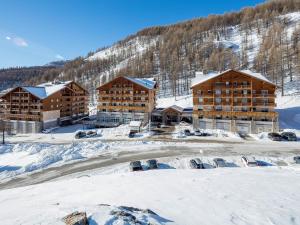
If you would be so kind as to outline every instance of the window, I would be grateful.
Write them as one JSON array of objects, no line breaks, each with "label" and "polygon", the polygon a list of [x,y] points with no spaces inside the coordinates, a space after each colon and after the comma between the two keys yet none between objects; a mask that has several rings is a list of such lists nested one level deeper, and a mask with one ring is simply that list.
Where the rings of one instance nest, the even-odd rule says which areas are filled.
[{"label": "window", "polygon": [[209,90],[207,91],[209,95],[211,94],[211,90]]},{"label": "window", "polygon": [[235,88],[236,87],[238,86],[238,83],[236,81],[233,83]]},{"label": "window", "polygon": [[247,98],[242,98],[242,102],[243,104],[247,103]]},{"label": "window", "polygon": [[229,95],[230,94],[230,90],[228,89],[225,90],[226,95]]},{"label": "window", "polygon": [[247,95],[248,91],[247,93],[247,90],[243,90],[243,95]]},{"label": "window", "polygon": [[203,103],[203,98],[199,98],[199,103]]},{"label": "window", "polygon": [[203,110],[203,106],[198,106],[198,110],[201,111]]},{"label": "window", "polygon": [[220,89],[216,89],[215,91],[216,95],[221,95],[221,90]]},{"label": "window", "polygon": [[217,98],[215,99],[216,103],[219,103],[217,104],[221,103],[221,98]]},{"label": "window", "polygon": [[226,98],[226,103],[229,103],[230,101],[230,99],[228,98]]},{"label": "window", "polygon": [[263,95],[267,95],[268,94],[268,90],[261,90],[261,94]]},{"label": "window", "polygon": [[228,81],[226,81],[226,86],[229,86],[230,84],[230,82]]},{"label": "window", "polygon": [[253,90],[252,93],[255,94],[256,94],[256,90]]},{"label": "window", "polygon": [[218,105],[215,107],[216,111],[222,111],[222,106]]}]

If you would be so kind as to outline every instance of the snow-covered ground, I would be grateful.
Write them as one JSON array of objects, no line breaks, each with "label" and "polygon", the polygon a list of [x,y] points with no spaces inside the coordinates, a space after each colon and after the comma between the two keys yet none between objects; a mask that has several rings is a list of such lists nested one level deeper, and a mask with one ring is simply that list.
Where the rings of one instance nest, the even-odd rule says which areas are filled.
[{"label": "snow-covered ground", "polygon": [[114,174],[83,176],[78,178],[68,179],[32,186],[0,191],[0,216],[2,225],[20,224],[24,225],[63,224],[61,218],[74,211],[86,211],[89,218],[90,224],[129,224],[124,217],[117,217],[112,211],[121,210],[120,206],[126,206],[153,210],[157,215],[152,214],[147,211],[126,211],[136,216],[144,224],[149,221],[153,224],[178,224],[183,225],[206,224],[288,224],[299,224],[300,219],[299,194],[300,184],[299,180],[300,168],[295,166],[290,167],[232,168],[200,170],[190,170],[170,169],[153,171],[116,173]]}]

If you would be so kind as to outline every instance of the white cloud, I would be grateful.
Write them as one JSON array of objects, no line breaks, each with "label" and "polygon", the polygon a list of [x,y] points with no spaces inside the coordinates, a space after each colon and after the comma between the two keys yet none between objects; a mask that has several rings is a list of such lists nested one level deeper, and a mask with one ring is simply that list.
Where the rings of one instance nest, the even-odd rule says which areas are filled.
[{"label": "white cloud", "polygon": [[21,47],[27,47],[28,45],[28,43],[22,38],[17,37],[13,39],[14,44]]},{"label": "white cloud", "polygon": [[28,47],[28,44],[25,39],[24,39],[20,37],[14,37],[6,36],[6,40],[10,41],[17,46],[22,47]]},{"label": "white cloud", "polygon": [[64,60],[65,58],[59,54],[58,53],[55,57],[55,58],[60,60]]}]

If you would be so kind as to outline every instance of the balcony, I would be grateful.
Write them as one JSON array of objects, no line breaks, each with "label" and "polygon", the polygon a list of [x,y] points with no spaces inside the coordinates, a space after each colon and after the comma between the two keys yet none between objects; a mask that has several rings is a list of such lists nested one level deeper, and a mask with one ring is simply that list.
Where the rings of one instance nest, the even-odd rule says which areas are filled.
[{"label": "balcony", "polygon": [[253,94],[253,97],[256,98],[274,98],[277,96],[274,94]]}]

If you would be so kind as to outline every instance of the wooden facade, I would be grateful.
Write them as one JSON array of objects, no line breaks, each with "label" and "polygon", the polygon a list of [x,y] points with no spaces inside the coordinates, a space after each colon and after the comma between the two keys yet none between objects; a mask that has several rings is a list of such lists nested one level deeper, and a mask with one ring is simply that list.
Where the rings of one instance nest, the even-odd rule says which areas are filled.
[{"label": "wooden facade", "polygon": [[269,82],[238,71],[231,70],[223,73],[218,76],[195,85],[192,87],[193,91],[193,101],[194,115],[209,117],[216,117],[227,118],[231,117],[244,118],[252,117],[257,118],[273,119],[277,118],[277,113],[273,111],[276,105],[275,100],[275,94],[276,86]]},{"label": "wooden facade", "polygon": [[[47,84],[34,87],[18,87],[1,96],[0,118],[7,120],[24,121],[30,121],[43,122],[67,119],[65,118],[71,119],[88,113],[88,92],[80,86],[74,82],[58,82],[60,83]],[[53,91],[48,96],[48,89]],[[46,93],[43,96],[42,93]]]},{"label": "wooden facade", "polygon": [[274,110],[276,106],[275,99],[276,85],[270,82],[260,75],[261,76],[255,76],[252,74],[248,74],[244,72],[232,70],[228,70],[220,74],[210,77],[205,77],[192,86],[193,96],[193,118],[197,123],[199,119],[239,120],[269,121],[273,122],[278,120],[278,114]]},{"label": "wooden facade", "polygon": [[[117,112],[140,113],[151,113],[155,107],[156,91],[156,84],[148,87],[138,83],[140,82],[135,82],[134,78],[119,77],[97,88],[98,92],[98,111],[103,112]],[[142,78],[138,80],[143,80]]]}]

